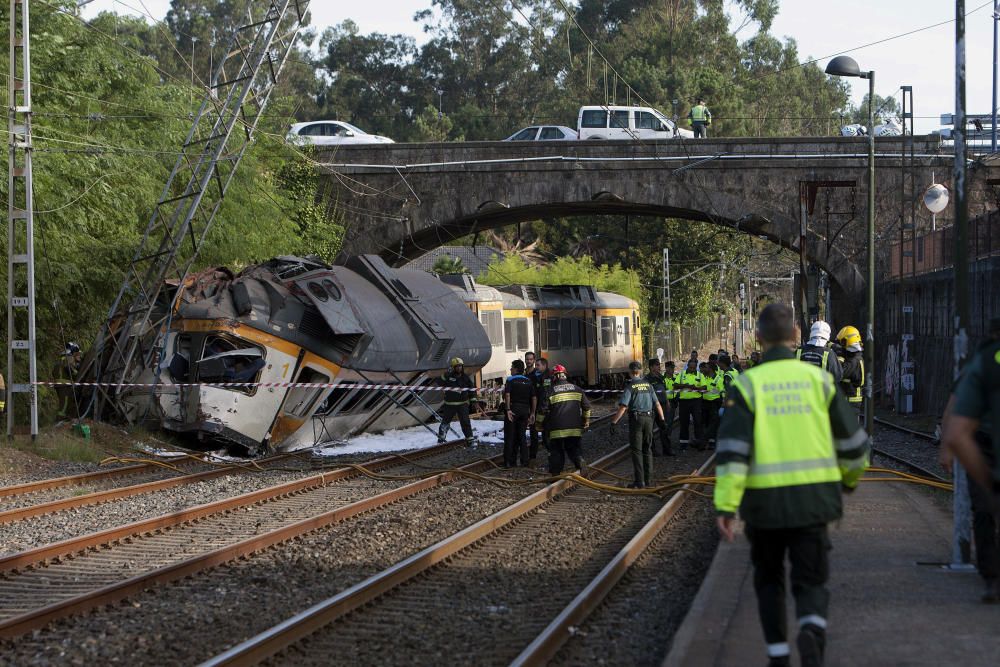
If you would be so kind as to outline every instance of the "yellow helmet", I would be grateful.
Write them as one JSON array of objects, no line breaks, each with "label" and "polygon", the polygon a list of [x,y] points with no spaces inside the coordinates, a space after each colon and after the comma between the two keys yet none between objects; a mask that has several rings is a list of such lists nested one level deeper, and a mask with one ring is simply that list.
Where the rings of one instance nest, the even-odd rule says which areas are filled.
[{"label": "yellow helmet", "polygon": [[862,340],[860,333],[854,326],[845,326],[837,333],[837,341],[845,347],[860,344]]},{"label": "yellow helmet", "polygon": [[458,366],[464,366],[464,361],[459,357],[455,357],[450,360],[450,365],[452,368]]}]

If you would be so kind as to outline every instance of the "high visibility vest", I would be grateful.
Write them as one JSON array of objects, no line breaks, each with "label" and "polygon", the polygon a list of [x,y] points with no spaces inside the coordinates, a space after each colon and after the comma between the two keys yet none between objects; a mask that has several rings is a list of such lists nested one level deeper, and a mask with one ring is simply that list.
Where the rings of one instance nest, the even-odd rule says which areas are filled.
[{"label": "high visibility vest", "polygon": [[829,416],[829,407],[835,392],[832,376],[818,368],[790,359],[767,362],[743,375],[734,386],[742,395],[754,418],[754,447],[747,478],[747,489],[762,489],[832,482],[839,482],[841,478]]},{"label": "high visibility vest", "polygon": [[859,404],[863,402],[862,389],[865,384],[865,372],[864,361],[860,360],[859,366],[861,370],[861,384],[854,389],[854,394],[848,396],[848,402],[852,404]]},{"label": "high visibility vest", "polygon": [[710,378],[706,378],[706,391],[703,395],[703,400],[720,400],[723,390],[723,380],[724,374],[721,372],[717,372],[715,376]]},{"label": "high visibility vest", "polygon": [[[705,386],[705,378],[700,372],[690,373],[683,371],[676,377],[676,384],[689,384],[699,388]],[[678,396],[681,400],[702,398],[702,391],[694,391],[683,388],[678,388]]]},{"label": "high visibility vest", "polygon": [[697,105],[691,108],[689,116],[691,121],[696,122],[708,122],[710,118],[710,114],[706,105]]},{"label": "high visibility vest", "polygon": [[[723,373],[723,378],[727,377],[730,379],[730,383],[729,387],[732,387],[732,383],[736,381],[740,374],[739,371],[732,367],[731,369]],[[725,384],[725,379],[723,379],[723,396],[725,396],[729,390]]]}]

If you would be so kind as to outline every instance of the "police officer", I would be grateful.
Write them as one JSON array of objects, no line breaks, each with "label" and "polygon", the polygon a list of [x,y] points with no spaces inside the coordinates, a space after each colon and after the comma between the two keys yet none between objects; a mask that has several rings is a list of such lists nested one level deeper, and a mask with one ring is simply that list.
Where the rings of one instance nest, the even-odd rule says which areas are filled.
[{"label": "police officer", "polygon": [[704,99],[699,97],[695,106],[690,110],[688,119],[689,123],[693,130],[695,138],[707,138],[707,128],[711,126],[712,116],[705,103]]},{"label": "police officer", "polygon": [[59,405],[58,416],[62,418],[77,418],[79,414],[77,388],[72,384],[78,380],[82,354],[79,345],[74,342],[68,342],[53,370],[53,377],[57,383],[55,387],[56,394]]},{"label": "police officer", "polygon": [[702,372],[705,378],[705,392],[702,397],[702,411],[705,434],[709,448],[714,447],[720,418],[719,414],[722,403],[722,397],[724,385],[724,377],[718,366],[718,354],[711,354],[707,363],[702,365]]},{"label": "police officer", "polygon": [[829,593],[825,587],[829,570],[827,524],[842,516],[841,489],[853,490],[865,469],[870,440],[828,373],[795,360],[793,353],[794,317],[790,307],[771,303],[760,313],[755,334],[765,350],[761,363],[739,376],[732,386],[719,433],[717,480],[714,493],[718,528],[725,539],[733,542],[737,508],[746,524],[746,534],[750,541],[758,608],[771,665],[790,665],[787,641],[784,560],[787,551],[799,630],[797,642],[803,666],[814,666],[823,664]]},{"label": "police officer", "polygon": [[581,440],[584,431],[589,428],[591,413],[591,406],[582,389],[568,381],[566,368],[558,364],[553,367],[552,381],[548,396],[549,411],[545,424],[549,453],[549,472],[553,475],[561,474],[567,455],[580,472],[586,471],[581,454]]},{"label": "police officer", "polygon": [[1000,430],[997,426],[1000,415],[1000,317],[990,321],[990,334],[988,338],[964,368],[953,393],[945,416],[942,453],[943,463],[950,468],[949,454],[954,454],[961,462],[976,483],[969,486],[973,509],[973,526],[977,557],[977,566],[986,586],[981,601],[989,603],[1000,603],[1000,539],[997,534],[1000,503],[1000,472],[997,465],[1000,452]]},{"label": "police officer", "polygon": [[533,461],[537,457],[540,436],[543,444],[548,448],[548,442],[544,435],[544,424],[547,408],[547,396],[552,384],[552,378],[549,372],[547,359],[539,356],[534,363],[534,368],[525,367],[529,372],[528,376],[533,382],[537,399],[537,409],[535,415],[535,423],[529,433],[529,458]]},{"label": "police officer", "polygon": [[445,388],[444,399],[444,404],[440,412],[441,421],[438,432],[438,443],[444,443],[452,420],[457,415],[466,440],[466,444],[470,446],[476,442],[470,419],[470,409],[478,404],[474,383],[471,377],[464,372],[464,362],[460,357],[455,357],[450,360],[450,372],[443,374],[438,380],[438,386]]},{"label": "police officer", "polygon": [[835,348],[842,369],[842,373],[839,385],[850,404],[860,411],[863,403],[862,388],[865,383],[865,371],[863,359],[863,348],[859,331],[854,326],[845,326],[837,334],[838,347]]},{"label": "police officer", "polygon": [[722,377],[722,397],[724,401],[728,393],[732,384],[741,373],[734,365],[730,356],[726,355],[719,356],[719,366]]},{"label": "police officer", "polygon": [[746,366],[747,369],[751,368],[759,364],[761,360],[761,355],[759,351],[752,351],[749,358],[748,362]]},{"label": "police officer", "polygon": [[525,363],[518,359],[512,362],[511,375],[507,378],[504,388],[505,419],[504,428],[504,468],[515,467],[520,459],[520,465],[527,467],[530,459],[524,431],[533,424],[537,405],[537,397],[533,382],[524,375]]},{"label": "police officer", "polygon": [[810,337],[806,345],[796,351],[796,358],[821,368],[831,373],[838,385],[841,381],[843,372],[837,356],[828,346],[832,328],[825,322],[820,320],[811,324]]},{"label": "police officer", "polygon": [[629,364],[629,369],[632,375],[631,380],[622,395],[617,412],[612,418],[612,424],[616,425],[627,410],[629,415],[630,449],[634,472],[634,481],[629,488],[644,488],[651,485],[652,477],[652,437],[654,414],[663,421],[663,412],[652,385],[641,376],[642,364],[636,360]]},{"label": "police officer", "polygon": [[[663,455],[673,455],[670,439],[668,415],[670,415],[669,400],[674,378],[664,376],[660,371],[660,361],[656,357],[649,359],[648,364],[649,371],[644,379],[653,387],[664,416],[663,418],[657,417],[655,422],[660,432],[660,438]],[[654,448],[654,456],[657,454]]]},{"label": "police officer", "polygon": [[690,421],[694,421],[694,446],[700,447],[703,440],[703,418],[701,404],[705,382],[705,378],[697,369],[697,358],[688,360],[687,368],[676,376],[674,384],[675,389],[678,393],[678,412],[680,423],[679,445],[682,452],[687,450],[690,443]]}]

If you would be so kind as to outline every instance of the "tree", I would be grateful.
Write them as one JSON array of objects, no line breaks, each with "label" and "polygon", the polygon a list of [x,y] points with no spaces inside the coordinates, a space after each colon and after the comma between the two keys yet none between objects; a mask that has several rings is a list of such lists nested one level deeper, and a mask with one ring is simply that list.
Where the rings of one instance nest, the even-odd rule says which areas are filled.
[{"label": "tree", "polygon": [[450,118],[431,106],[427,106],[415,120],[414,130],[410,140],[420,142],[441,142],[451,139],[461,141],[463,137],[449,137],[453,124]]},{"label": "tree", "polygon": [[432,272],[439,275],[458,274],[466,274],[470,273],[460,258],[447,255],[441,255],[435,262],[432,268]]}]

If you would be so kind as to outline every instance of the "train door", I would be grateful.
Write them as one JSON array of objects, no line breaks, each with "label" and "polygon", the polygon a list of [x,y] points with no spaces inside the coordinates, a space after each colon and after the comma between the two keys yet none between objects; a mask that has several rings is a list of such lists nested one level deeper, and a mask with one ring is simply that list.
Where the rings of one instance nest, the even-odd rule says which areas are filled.
[{"label": "train door", "polygon": [[585,356],[586,360],[586,380],[589,385],[597,385],[599,381],[599,376],[598,349],[596,331],[597,315],[595,310],[584,311],[586,336],[585,340],[586,350]]},{"label": "train door", "polygon": [[[290,389],[271,429],[270,442],[279,442],[299,429],[311,416],[324,397],[331,391],[331,387],[321,386],[295,387]],[[318,358],[310,354],[303,361],[293,379],[293,383],[306,383],[316,385],[328,385],[336,374],[318,362]]]}]

